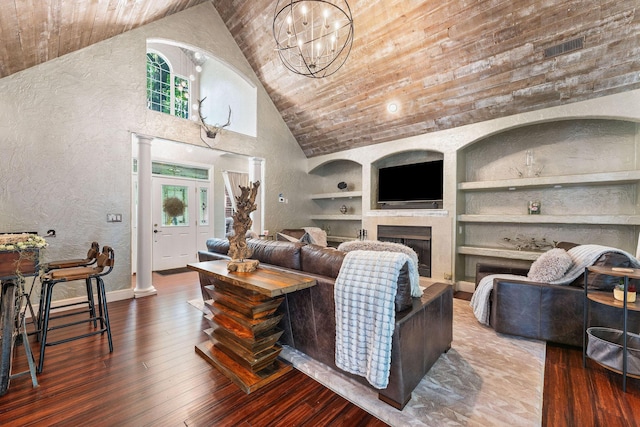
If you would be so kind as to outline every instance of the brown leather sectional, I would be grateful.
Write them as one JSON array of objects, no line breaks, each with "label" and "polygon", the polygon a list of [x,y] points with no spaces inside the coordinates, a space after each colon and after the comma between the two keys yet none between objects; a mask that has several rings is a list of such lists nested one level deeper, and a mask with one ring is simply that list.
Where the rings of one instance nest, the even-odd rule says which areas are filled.
[{"label": "brown leather sectional", "polygon": [[[262,268],[281,268],[298,271],[317,280],[317,286],[288,294],[280,309],[285,314],[279,325],[284,331],[280,341],[337,370],[371,387],[365,378],[346,373],[335,366],[335,311],[333,287],[346,253],[334,249],[294,242],[248,239],[248,246],[253,249],[252,259],[258,259]],[[392,347],[391,366],[389,385],[384,389],[376,389],[381,400],[401,410],[411,398],[411,393],[442,353],[448,351],[451,346],[452,337],[453,293],[450,284],[436,283],[428,287],[420,298],[411,298],[407,268],[406,264],[398,280],[398,292],[396,298],[396,316]],[[199,251],[199,260],[227,259],[229,240],[214,238],[207,241],[208,251]],[[202,288],[211,284],[210,279],[204,275],[199,275]]]},{"label": "brown leather sectional", "polygon": [[[490,298],[490,324],[497,332],[581,347],[585,333],[584,326],[584,274],[569,285],[552,285],[544,283],[499,279],[495,279]],[[622,329],[622,317],[619,309],[590,301],[588,325]],[[521,268],[491,264],[477,263],[476,268],[476,287],[484,276],[491,274],[510,274],[527,276],[529,267]],[[610,293],[618,279],[610,276],[590,274],[588,284],[590,291]],[[630,267],[629,261],[625,256],[613,252],[603,254],[593,265],[616,267]],[[640,312],[629,311],[629,330],[636,333],[640,332]],[[558,247],[568,249],[576,244],[570,243],[559,243]]]}]

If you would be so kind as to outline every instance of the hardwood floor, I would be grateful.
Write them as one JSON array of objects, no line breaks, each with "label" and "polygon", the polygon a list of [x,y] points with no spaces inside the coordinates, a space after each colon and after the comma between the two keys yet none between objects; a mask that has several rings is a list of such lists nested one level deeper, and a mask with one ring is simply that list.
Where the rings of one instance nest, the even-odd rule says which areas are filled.
[{"label": "hardwood floor", "polygon": [[[194,352],[194,345],[207,339],[202,331],[206,326],[201,313],[186,302],[199,297],[198,273],[191,272],[164,276],[154,274],[154,283],[159,295],[139,299],[113,302],[108,305],[114,342],[114,352],[109,354],[106,336],[96,336],[48,348],[43,373],[38,376],[40,386],[33,390],[29,376],[13,379],[9,392],[0,399],[0,426],[88,425],[97,426],[290,426],[386,426],[384,423],[295,369],[269,386],[247,395]],[[28,369],[21,345],[17,350],[17,370]],[[35,352],[39,347],[35,340],[31,340]]]},{"label": "hardwood floor", "polygon": [[630,427],[640,425],[640,380],[628,378],[626,394],[622,389],[622,376],[609,371],[591,360],[587,360],[587,367],[583,369],[582,349],[548,343],[546,351],[545,376],[542,425],[551,427],[562,426],[601,426],[611,427],[620,426]]},{"label": "hardwood floor", "polygon": [[[158,296],[109,303],[115,351],[109,355],[106,337],[93,337],[53,347],[47,350],[43,373],[38,376],[40,387],[33,390],[28,376],[13,380],[8,394],[0,398],[0,426],[52,425],[133,426],[330,426],[381,426],[385,424],[295,369],[277,382],[247,396],[194,352],[194,346],[207,338],[202,332],[206,325],[199,312],[186,302],[199,296],[198,275],[192,272],[169,275],[153,275]],[[640,418],[640,380],[629,379],[626,392],[622,392],[621,377],[591,362],[583,369],[581,349],[547,344],[542,425],[551,427],[574,426],[638,426]],[[27,369],[24,354],[19,346],[16,370]],[[464,294],[456,293],[456,297],[467,298]],[[39,346],[32,340],[35,351]]]}]

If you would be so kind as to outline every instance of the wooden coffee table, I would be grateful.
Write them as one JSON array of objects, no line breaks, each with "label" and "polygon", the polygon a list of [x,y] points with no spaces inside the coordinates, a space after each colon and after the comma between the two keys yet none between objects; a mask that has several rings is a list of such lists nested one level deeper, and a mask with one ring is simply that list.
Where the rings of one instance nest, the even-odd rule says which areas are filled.
[{"label": "wooden coffee table", "polygon": [[211,325],[205,332],[211,339],[196,345],[196,352],[217,368],[244,391],[250,393],[280,377],[291,370],[291,366],[278,358],[281,348],[276,342],[283,332],[276,327],[283,315],[275,313],[283,300],[285,294],[316,285],[315,279],[299,274],[261,267],[252,272],[228,272],[226,260],[217,260],[188,264],[189,268],[212,277],[214,285],[205,287],[211,298],[204,303],[212,311],[211,315],[206,316]]}]

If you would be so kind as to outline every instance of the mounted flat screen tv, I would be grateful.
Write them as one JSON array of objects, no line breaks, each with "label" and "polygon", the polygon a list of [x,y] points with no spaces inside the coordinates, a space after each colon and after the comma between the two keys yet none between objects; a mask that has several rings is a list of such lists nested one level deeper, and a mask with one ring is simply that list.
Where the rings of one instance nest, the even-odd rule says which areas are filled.
[{"label": "mounted flat screen tv", "polygon": [[391,167],[380,168],[378,176],[378,203],[420,202],[437,201],[442,200],[443,196],[443,160],[439,160]]}]

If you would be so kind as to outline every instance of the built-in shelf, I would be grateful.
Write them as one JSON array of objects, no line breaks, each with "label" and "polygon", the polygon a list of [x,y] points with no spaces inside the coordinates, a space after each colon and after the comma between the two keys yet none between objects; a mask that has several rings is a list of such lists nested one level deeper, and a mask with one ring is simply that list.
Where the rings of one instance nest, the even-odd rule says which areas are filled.
[{"label": "built-in shelf", "polygon": [[617,172],[608,172],[570,175],[537,177],[529,178],[519,178],[502,180],[462,182],[458,184],[458,189],[462,191],[506,190],[504,191],[523,189],[551,187],[552,188],[567,186],[594,185],[605,185],[633,183],[640,181],[640,171],[621,171]]},{"label": "built-in shelf", "polygon": [[457,250],[459,254],[470,255],[474,255],[488,257],[503,258],[521,260],[534,261],[544,252],[524,251],[514,249],[500,248],[493,248],[470,246],[459,246]]},{"label": "built-in shelf", "polygon": [[313,220],[328,220],[349,221],[362,221],[362,215],[338,214],[322,214],[320,215],[312,215],[309,217]]},{"label": "built-in shelf", "polygon": [[538,224],[585,224],[608,225],[640,225],[640,215],[505,215],[473,214],[463,214],[458,216],[458,221],[468,223],[515,223]]},{"label": "built-in shelf", "polygon": [[322,193],[316,194],[311,194],[310,198],[314,200],[329,199],[342,199],[346,198],[350,199],[353,198],[362,197],[362,191],[345,191],[343,192]]}]

